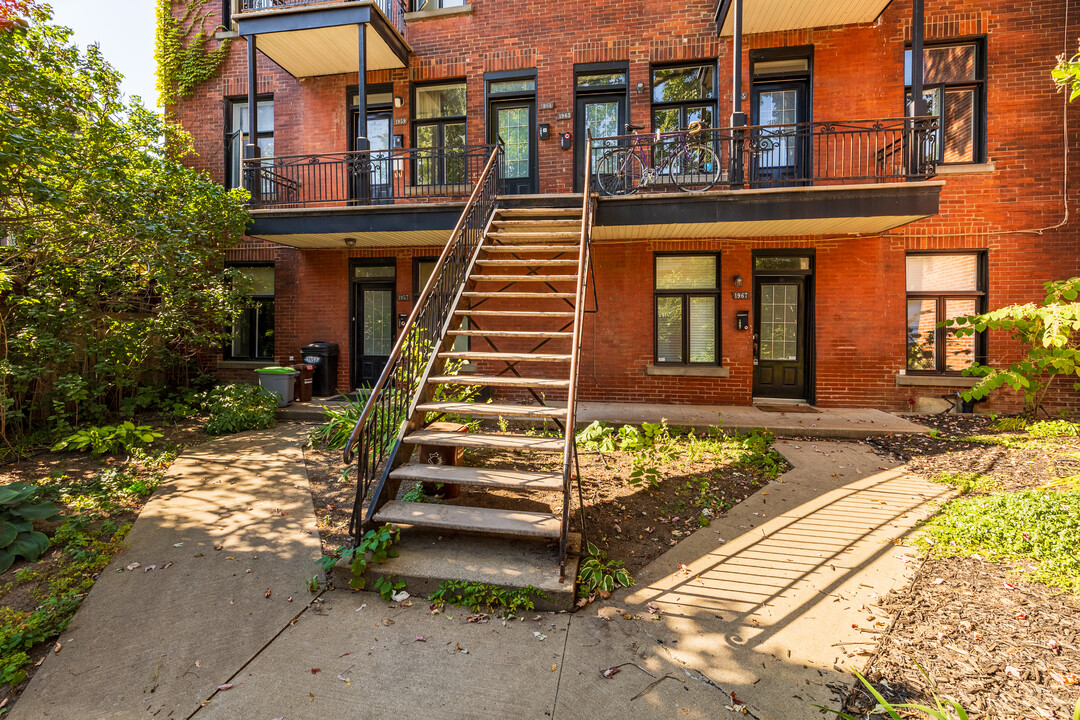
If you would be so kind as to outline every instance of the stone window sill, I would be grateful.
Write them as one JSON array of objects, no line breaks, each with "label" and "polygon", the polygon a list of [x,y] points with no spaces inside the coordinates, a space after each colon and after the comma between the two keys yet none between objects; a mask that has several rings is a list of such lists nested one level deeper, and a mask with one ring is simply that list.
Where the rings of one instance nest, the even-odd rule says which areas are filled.
[{"label": "stone window sill", "polygon": [[982,379],[977,377],[950,376],[938,375],[897,375],[896,386],[935,387],[945,387],[968,388],[973,387]]},{"label": "stone window sill", "polygon": [[730,376],[728,367],[706,366],[658,365],[648,365],[645,369],[645,375],[656,376],[695,377],[705,377],[726,378]]},{"label": "stone window sill", "polygon": [[993,162],[985,163],[960,164],[956,165],[940,165],[935,168],[936,175],[954,175],[977,174],[986,174],[995,172],[996,168]]},{"label": "stone window sill", "polygon": [[472,14],[473,10],[472,4],[465,4],[465,5],[453,7],[419,11],[408,12],[404,14],[404,19],[406,23],[449,16]]}]

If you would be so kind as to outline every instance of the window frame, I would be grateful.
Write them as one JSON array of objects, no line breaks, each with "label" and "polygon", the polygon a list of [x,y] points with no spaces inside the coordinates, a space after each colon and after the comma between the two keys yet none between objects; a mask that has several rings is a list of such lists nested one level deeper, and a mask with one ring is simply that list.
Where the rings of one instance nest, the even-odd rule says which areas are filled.
[{"label": "window frame", "polygon": [[[650,126],[654,132],[657,130],[656,117],[657,110],[677,109],[679,113],[679,129],[685,129],[687,125],[687,108],[692,107],[698,107],[709,105],[713,116],[713,122],[706,127],[713,128],[718,127],[719,113],[719,75],[717,61],[714,59],[670,64],[658,64],[650,66],[649,72],[650,76],[649,90],[650,106]],[[655,102],[656,78],[657,71],[701,67],[710,66],[712,70],[712,98],[702,98],[691,100],[664,102]]]},{"label": "window frame", "polygon": [[[470,5],[469,0],[413,0],[411,3],[412,8],[409,12],[420,12],[459,7],[464,7]],[[432,7],[425,7],[430,4]]]},{"label": "window frame", "polygon": [[[652,308],[653,322],[652,333],[653,347],[652,352],[654,364],[659,366],[678,367],[719,367],[722,363],[722,314],[721,301],[722,257],[720,252],[712,251],[687,251],[683,252],[653,252],[653,293]],[[711,257],[715,257],[715,268],[714,289],[658,289],[657,284],[657,259],[665,257]],[[715,357],[712,361],[690,361],[690,324],[689,301],[690,297],[711,297],[715,299],[714,339]],[[682,361],[661,361],[658,356],[659,340],[658,336],[659,318],[658,299],[664,297],[682,297]]]},{"label": "window frame", "polygon": [[[239,133],[238,129],[233,128],[234,109],[238,105],[246,105],[248,101],[247,96],[241,97],[227,97],[225,102],[224,135],[225,163],[224,184],[226,188],[243,187],[243,153],[245,145],[243,141],[244,135],[239,135],[239,158],[234,157],[234,145],[231,139],[233,135]],[[256,143],[264,139],[275,139],[275,130],[261,131],[256,134]],[[270,93],[256,96],[256,105],[265,102],[270,102],[273,109],[274,95]],[[233,177],[232,172],[235,166],[237,170],[237,178]],[[274,126],[276,129],[276,117]]]},{"label": "window frame", "polygon": [[[468,144],[468,83],[466,78],[450,78],[435,82],[414,84],[410,88],[411,99],[410,112],[410,122],[411,148],[422,151],[425,147],[446,148],[445,129],[447,125],[462,124],[464,143],[461,149],[462,161],[465,165],[463,182],[468,182],[468,169],[465,155]],[[441,116],[434,118],[417,118],[416,114],[418,93],[426,89],[446,86],[461,85],[465,87],[465,114],[453,116]],[[435,166],[435,176],[431,182],[420,182],[419,172],[420,156],[414,156],[413,185],[426,187],[453,184],[446,179],[447,155],[445,151]],[[421,146],[417,139],[419,130],[424,127],[435,127],[436,142],[435,146]]]},{"label": "window frame", "polygon": [[[964,370],[945,370],[945,336],[952,328],[936,326],[947,319],[946,308],[947,301],[976,299],[975,314],[986,313],[988,305],[988,263],[986,250],[947,249],[943,250],[911,250],[905,252],[905,292],[904,311],[905,343],[905,370],[908,375],[929,376],[961,376]],[[907,258],[914,256],[976,256],[975,291],[907,291]],[[908,357],[909,350],[907,309],[909,301],[933,299],[935,303],[934,369],[912,369]],[[974,336],[974,361],[985,365],[987,357],[987,332],[977,332]]]},{"label": "window frame", "polygon": [[[251,355],[244,356],[232,354],[233,339],[237,322],[235,318],[232,323],[228,339],[224,342],[223,353],[223,360],[236,361],[273,361],[276,356],[276,344],[270,355],[266,356],[258,354],[259,343],[258,338],[258,319],[261,315],[260,308],[252,306],[243,308],[241,312],[245,319],[245,323],[249,323],[248,329],[249,335],[248,340],[253,351]],[[224,267],[237,269],[261,267],[269,267],[274,269],[274,278],[275,286],[273,295],[247,295],[250,302],[258,302],[269,300],[274,301],[274,320],[271,326],[271,331],[276,332],[276,283],[277,277],[275,261],[227,261]],[[255,322],[250,322],[249,315],[253,313]]]},{"label": "window frame", "polygon": [[[939,165],[959,166],[985,163],[987,154],[987,99],[988,69],[986,36],[969,36],[936,40],[924,43],[924,69],[926,52],[933,48],[973,46],[975,53],[975,79],[970,81],[931,83],[924,82],[924,95],[929,92],[940,92],[942,113],[938,121],[934,162]],[[973,149],[971,159],[957,162],[945,162],[945,119],[948,108],[947,94],[949,90],[969,90],[974,90],[972,117],[973,129]],[[905,82],[904,103],[904,116],[910,115],[911,85],[907,78],[911,73],[910,57],[912,49],[910,42],[905,45],[902,66],[903,77]]]}]

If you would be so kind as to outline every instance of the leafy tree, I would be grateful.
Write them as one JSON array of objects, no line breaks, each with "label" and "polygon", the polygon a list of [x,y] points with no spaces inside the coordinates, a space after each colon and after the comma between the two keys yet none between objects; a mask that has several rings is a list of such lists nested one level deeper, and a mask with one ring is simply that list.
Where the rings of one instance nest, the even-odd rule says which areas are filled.
[{"label": "leafy tree", "polygon": [[1069,99],[1070,103],[1080,95],[1080,52],[1069,59],[1063,54],[1057,58],[1058,64],[1050,73],[1059,90],[1070,89]]},{"label": "leafy tree", "polygon": [[229,317],[237,310],[242,288],[233,286],[221,262],[223,249],[239,240],[247,218],[243,190],[228,191],[181,161],[192,150],[189,136],[139,104],[120,101],[119,76],[92,44],[83,54],[71,43],[69,30],[52,24],[49,8],[23,5],[21,20],[0,26],[0,228],[0,437],[7,442],[43,421],[58,428],[151,404],[163,381],[183,375],[200,351],[218,346]]},{"label": "leafy tree", "polygon": [[[1034,415],[1057,376],[1080,378],[1080,302],[1076,302],[1080,292],[1080,278],[1075,277],[1067,280],[1049,282],[1044,285],[1047,295],[1042,304],[1030,303],[1005,307],[984,314],[958,318],[944,322],[945,326],[957,325],[956,334],[961,336],[989,330],[1004,330],[1024,347],[1025,355],[1005,368],[993,368],[976,363],[964,371],[965,375],[982,376],[980,383],[961,394],[967,400],[982,399],[990,392],[1006,385],[1023,393],[1027,412]],[[1080,382],[1074,382],[1073,389],[1080,389]]]}]

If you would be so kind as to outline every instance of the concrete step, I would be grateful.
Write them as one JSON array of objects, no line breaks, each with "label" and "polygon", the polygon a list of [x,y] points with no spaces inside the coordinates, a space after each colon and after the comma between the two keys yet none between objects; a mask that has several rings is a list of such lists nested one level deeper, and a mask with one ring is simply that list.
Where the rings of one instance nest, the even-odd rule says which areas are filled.
[{"label": "concrete step", "polygon": [[[544,593],[548,599],[534,598],[539,611],[571,610],[575,601],[574,586],[579,559],[576,554],[567,555],[564,582],[559,577],[558,544],[526,542],[508,538],[453,535],[414,528],[404,532],[396,546],[400,555],[381,564],[370,563],[366,576],[368,589],[372,588],[377,577],[385,577],[405,581],[405,590],[415,597],[426,597],[436,591],[443,581],[452,580],[489,584],[515,590],[531,585]],[[351,577],[349,563],[341,562],[333,569],[336,587],[346,588]],[[580,544],[579,536],[571,532],[570,539]]]},{"label": "concrete step", "polygon": [[565,442],[563,438],[542,437],[523,435],[506,435],[428,430],[421,430],[410,434],[405,438],[408,443],[446,447],[459,447],[477,449],[514,449],[540,451],[563,452]]},{"label": "concrete step", "polygon": [[[406,481],[425,482],[484,487],[514,490],[558,491],[562,490],[562,477],[560,473],[522,471],[507,469],[464,467],[444,465],[426,465],[409,463],[396,469],[389,474],[391,478]],[[467,433],[455,433],[463,436]]]},{"label": "concrete step", "polygon": [[491,417],[538,419],[565,419],[567,414],[566,408],[532,405],[497,404],[493,403],[432,402],[431,402],[418,405],[417,410],[423,412],[432,412]]},{"label": "concrete step", "polygon": [[471,360],[486,360],[512,362],[568,362],[572,359],[570,354],[521,353],[497,352],[461,351],[463,352],[449,352],[439,353],[440,358]]},{"label": "concrete step", "polygon": [[382,506],[374,516],[374,522],[421,527],[449,532],[499,536],[541,541],[557,541],[561,531],[561,521],[558,515],[550,513],[525,512],[476,507],[392,501]]},{"label": "concrete step", "polygon": [[571,382],[567,379],[518,377],[510,375],[502,376],[491,376],[467,374],[463,375],[443,376],[430,376],[426,382],[433,384],[462,385],[478,385],[496,387],[511,387],[534,388],[563,389],[568,388]]}]

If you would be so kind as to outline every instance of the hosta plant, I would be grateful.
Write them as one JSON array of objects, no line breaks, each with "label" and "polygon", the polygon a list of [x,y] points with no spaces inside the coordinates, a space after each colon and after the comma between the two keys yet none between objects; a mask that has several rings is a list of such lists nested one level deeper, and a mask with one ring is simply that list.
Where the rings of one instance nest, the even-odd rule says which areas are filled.
[{"label": "hosta plant", "polygon": [[633,580],[621,561],[609,560],[605,552],[599,549],[591,543],[587,543],[585,555],[579,566],[578,575],[578,597],[589,598],[598,593],[602,597],[607,597],[618,587],[629,587],[633,585]]},{"label": "hosta plant", "polygon": [[29,561],[36,561],[49,546],[49,539],[45,534],[33,529],[33,520],[50,520],[58,516],[58,509],[50,502],[30,504],[37,489],[35,486],[22,482],[15,482],[0,488],[0,572],[6,571],[19,556]]}]

